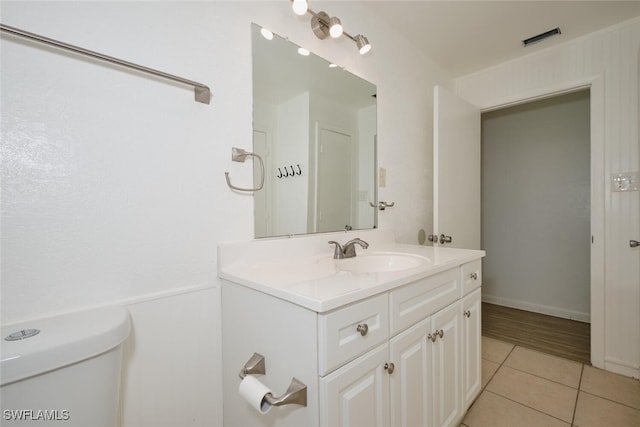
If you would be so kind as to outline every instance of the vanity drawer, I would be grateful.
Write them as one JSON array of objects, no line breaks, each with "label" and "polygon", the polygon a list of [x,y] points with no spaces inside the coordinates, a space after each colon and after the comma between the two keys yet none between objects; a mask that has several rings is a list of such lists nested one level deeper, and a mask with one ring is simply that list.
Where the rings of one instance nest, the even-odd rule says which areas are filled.
[{"label": "vanity drawer", "polygon": [[460,298],[460,281],[461,277],[460,268],[456,268],[422,279],[394,290],[390,292],[390,322],[391,336],[411,326]]},{"label": "vanity drawer", "polygon": [[326,314],[319,314],[318,319],[319,343],[319,371],[322,376],[344,363],[364,353],[388,339],[389,333],[388,294],[385,293]]},{"label": "vanity drawer", "polygon": [[476,289],[480,287],[482,282],[481,267],[481,260],[480,259],[461,265],[462,279],[462,292],[461,297]]}]

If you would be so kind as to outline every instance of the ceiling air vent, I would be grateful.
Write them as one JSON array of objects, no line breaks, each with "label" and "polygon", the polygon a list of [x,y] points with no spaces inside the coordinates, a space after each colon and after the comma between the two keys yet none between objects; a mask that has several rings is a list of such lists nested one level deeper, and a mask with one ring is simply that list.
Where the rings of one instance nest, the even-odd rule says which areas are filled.
[{"label": "ceiling air vent", "polygon": [[556,28],[551,30],[532,37],[526,39],[522,41],[524,46],[525,47],[542,40],[552,36],[561,34],[561,31],[559,27]]}]

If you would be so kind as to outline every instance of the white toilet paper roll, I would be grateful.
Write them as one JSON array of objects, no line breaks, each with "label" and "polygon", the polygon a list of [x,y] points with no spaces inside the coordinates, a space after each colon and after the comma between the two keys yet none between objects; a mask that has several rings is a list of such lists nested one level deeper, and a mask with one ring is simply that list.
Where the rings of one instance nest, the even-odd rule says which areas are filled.
[{"label": "white toilet paper roll", "polygon": [[254,376],[250,375],[246,375],[244,379],[240,382],[239,389],[239,394],[253,407],[263,414],[267,413],[271,409],[271,405],[266,401],[265,396],[268,393],[272,393],[271,390]]}]

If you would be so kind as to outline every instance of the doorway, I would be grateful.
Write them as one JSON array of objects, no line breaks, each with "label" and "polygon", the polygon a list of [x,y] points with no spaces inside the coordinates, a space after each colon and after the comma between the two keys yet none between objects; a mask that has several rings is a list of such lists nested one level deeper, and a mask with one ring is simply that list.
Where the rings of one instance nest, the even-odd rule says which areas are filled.
[{"label": "doorway", "polygon": [[[585,89],[578,91],[482,113],[482,140],[481,167],[482,173],[481,208],[482,248],[488,252],[483,264],[483,302],[497,306],[520,310],[569,320],[566,332],[574,335],[576,330],[586,331],[586,354],[589,354],[588,324],[590,320],[591,268],[591,233],[590,90]],[[571,328],[571,321],[584,322],[584,327]]]}]

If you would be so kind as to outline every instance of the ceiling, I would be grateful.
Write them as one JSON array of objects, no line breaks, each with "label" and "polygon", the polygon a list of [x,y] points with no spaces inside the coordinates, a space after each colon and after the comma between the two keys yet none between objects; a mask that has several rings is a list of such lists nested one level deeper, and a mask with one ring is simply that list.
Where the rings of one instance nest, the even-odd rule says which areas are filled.
[{"label": "ceiling", "polygon": [[[569,0],[541,1],[484,1],[480,0],[470,1],[444,0],[440,1],[420,0],[409,1],[397,0],[364,1],[363,5],[386,22],[412,44],[445,69],[453,77],[457,77],[576,38],[594,31],[640,16],[640,1],[573,1]],[[561,27],[561,34],[531,45],[525,48],[521,41],[557,27]],[[370,40],[375,50],[375,40]]]}]

